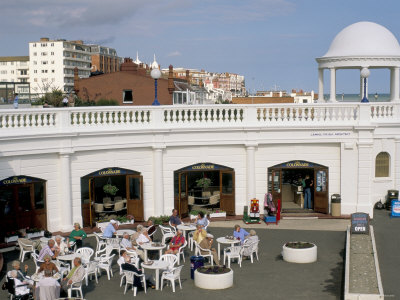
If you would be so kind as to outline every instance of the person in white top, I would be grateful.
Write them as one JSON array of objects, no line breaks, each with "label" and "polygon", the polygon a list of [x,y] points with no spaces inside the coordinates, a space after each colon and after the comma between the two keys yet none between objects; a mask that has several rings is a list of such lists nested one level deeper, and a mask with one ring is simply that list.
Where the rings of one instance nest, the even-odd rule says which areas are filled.
[{"label": "person in white top", "polygon": [[15,290],[15,294],[16,296],[29,294],[30,291],[27,283],[25,282],[21,282],[18,278],[17,280],[17,275],[18,275],[16,270],[12,270],[10,273],[11,276],[14,281]]},{"label": "person in white top", "polygon": [[64,242],[62,237],[59,235],[58,234],[55,238],[55,243],[54,248],[55,248],[59,250],[61,255],[64,255],[65,253],[68,249],[68,245]]},{"label": "person in white top", "polygon": [[120,245],[130,252],[136,252],[139,257],[143,260],[144,260],[144,254],[143,250],[141,250],[133,246],[128,233],[124,232],[122,241],[121,241]]},{"label": "person in white top", "polygon": [[139,236],[136,240],[136,242],[138,245],[142,245],[142,244],[150,242],[150,237],[149,237],[146,229],[144,228],[142,228]]},{"label": "person in white top", "polygon": [[60,285],[58,281],[54,278],[53,279],[51,270],[45,270],[44,273],[44,277],[41,279],[39,281],[36,285],[36,287],[43,286],[55,286],[60,287]]}]

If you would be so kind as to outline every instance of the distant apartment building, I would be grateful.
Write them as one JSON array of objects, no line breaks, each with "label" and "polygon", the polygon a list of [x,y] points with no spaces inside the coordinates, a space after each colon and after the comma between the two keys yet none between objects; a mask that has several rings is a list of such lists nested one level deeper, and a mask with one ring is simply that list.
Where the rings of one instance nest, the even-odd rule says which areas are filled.
[{"label": "distant apartment building", "polygon": [[86,78],[90,76],[91,68],[91,50],[90,46],[86,45],[81,41],[51,40],[48,38],[42,38],[37,42],[29,42],[29,68],[31,88],[31,92],[39,96],[54,89],[59,89],[67,93],[72,92],[74,84],[74,67],[78,68],[79,77]]},{"label": "distant apartment building", "polygon": [[[208,92],[207,97],[209,101],[231,100],[233,96],[243,96],[246,94],[245,81],[245,77],[242,75],[227,72],[223,73],[216,73],[210,72],[203,70],[180,68],[174,68],[174,78],[187,79],[186,71],[189,71],[189,83],[193,85],[203,86]],[[168,69],[161,69],[164,74],[168,73]]]},{"label": "distant apartment building", "polygon": [[115,72],[120,70],[121,58],[117,56],[117,52],[115,49],[103,46],[97,45],[89,45],[91,53],[91,61],[92,65],[91,72],[101,72],[105,74]]},{"label": "distant apartment building", "polygon": [[10,103],[14,98],[16,93],[18,93],[20,100],[25,100],[30,99],[29,76],[29,56],[6,56],[4,57],[0,57],[0,104],[6,103]]}]

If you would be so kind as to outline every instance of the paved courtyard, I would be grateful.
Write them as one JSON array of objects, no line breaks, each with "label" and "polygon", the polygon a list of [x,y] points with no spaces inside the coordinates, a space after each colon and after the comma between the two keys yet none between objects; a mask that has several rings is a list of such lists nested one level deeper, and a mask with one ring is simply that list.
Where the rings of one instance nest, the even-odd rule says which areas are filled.
[{"label": "paved courtyard", "polygon": [[[189,257],[191,253],[187,252],[185,265],[181,276],[183,289],[177,288],[176,294],[172,293],[171,287],[165,287],[163,291],[149,290],[147,294],[139,292],[137,297],[151,299],[161,296],[165,299],[204,299],[208,297],[215,299],[224,297],[226,299],[244,299],[250,296],[255,299],[340,299],[343,288],[343,261],[345,237],[344,231],[280,230],[272,230],[257,228],[257,233],[261,239],[259,256],[260,261],[253,264],[248,260],[244,261],[241,269],[236,263],[232,264],[234,272],[234,287],[226,290],[216,291],[209,291],[196,288],[190,277],[190,266]],[[105,273],[99,278],[99,283],[96,285],[94,280],[89,282],[89,286],[83,288],[85,299],[132,299],[132,290],[123,295],[123,288],[119,287],[120,278],[117,263],[113,266],[114,276],[109,282]],[[310,264],[293,264],[284,262],[280,255],[282,244],[288,241],[298,241],[296,240],[315,242],[318,247],[318,262]],[[216,237],[232,234],[232,228],[210,228],[211,233]],[[18,257],[18,251],[12,251],[4,254],[8,269],[12,260]],[[94,246],[95,238],[88,238],[86,243]],[[32,259],[26,260],[32,273],[33,267]],[[5,299],[6,293],[0,290],[0,298]]]}]

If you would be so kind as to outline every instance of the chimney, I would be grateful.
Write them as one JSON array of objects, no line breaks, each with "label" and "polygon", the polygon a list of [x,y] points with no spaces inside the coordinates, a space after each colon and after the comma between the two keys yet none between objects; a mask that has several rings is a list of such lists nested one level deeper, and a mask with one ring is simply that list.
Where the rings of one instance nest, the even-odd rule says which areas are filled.
[{"label": "chimney", "polygon": [[186,80],[189,85],[190,83],[190,75],[188,74],[190,74],[189,70],[186,70]]},{"label": "chimney", "polygon": [[172,94],[174,90],[174,86],[173,73],[173,66],[171,65],[169,65],[169,69],[168,82],[168,88],[169,94]]},{"label": "chimney", "polygon": [[79,78],[78,69],[76,66],[74,69],[74,90],[76,95],[78,95],[79,91]]},{"label": "chimney", "polygon": [[49,40],[50,39],[46,37],[42,37],[41,39],[40,37],[40,42],[48,42]]}]

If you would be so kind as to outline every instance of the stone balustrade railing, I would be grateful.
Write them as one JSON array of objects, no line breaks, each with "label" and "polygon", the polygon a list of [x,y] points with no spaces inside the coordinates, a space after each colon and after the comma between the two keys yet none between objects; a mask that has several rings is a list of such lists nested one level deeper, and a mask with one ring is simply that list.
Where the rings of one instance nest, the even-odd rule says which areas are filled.
[{"label": "stone balustrade railing", "polygon": [[254,105],[215,105],[183,106],[145,106],[57,108],[5,109],[0,111],[0,135],[6,136],[17,130],[23,130],[27,134],[35,134],[35,130],[51,132],[53,130],[57,132],[80,132],[100,129],[104,130],[161,129],[178,128],[241,127],[241,128],[263,126],[312,126],[319,125],[328,126],[347,125],[351,126],[384,123],[400,122],[400,104],[388,102],[371,104],[349,103],[309,104],[276,104]]}]

